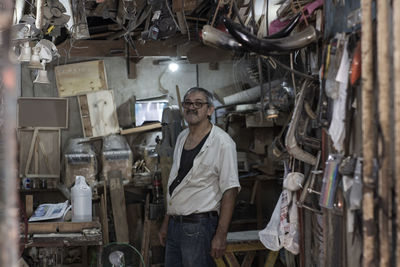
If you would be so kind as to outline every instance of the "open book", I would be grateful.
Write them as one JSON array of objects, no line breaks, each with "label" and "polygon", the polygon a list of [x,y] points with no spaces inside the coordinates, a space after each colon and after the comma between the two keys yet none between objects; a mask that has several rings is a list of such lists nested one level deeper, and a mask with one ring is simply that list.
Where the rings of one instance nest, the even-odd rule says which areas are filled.
[{"label": "open book", "polygon": [[43,204],[39,205],[32,216],[30,217],[29,222],[42,221],[46,221],[50,220],[57,221],[63,221],[64,216],[71,207],[71,205],[68,205],[68,200],[66,201],[61,203],[51,204]]}]

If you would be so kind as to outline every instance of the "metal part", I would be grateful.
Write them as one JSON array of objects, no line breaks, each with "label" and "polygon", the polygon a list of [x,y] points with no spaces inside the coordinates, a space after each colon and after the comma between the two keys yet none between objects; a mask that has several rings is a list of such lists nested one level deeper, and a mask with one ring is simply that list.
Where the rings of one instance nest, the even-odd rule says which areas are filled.
[{"label": "metal part", "polygon": [[248,31],[246,28],[239,24],[235,23],[231,19],[224,18],[223,22],[231,35],[240,43],[249,50],[258,54],[267,56],[271,54],[270,52],[279,51],[284,52],[284,51],[288,52],[300,49],[312,43],[317,41],[317,32],[313,26],[309,26],[301,32],[292,35],[287,37],[275,39],[260,39]]},{"label": "metal part", "polygon": [[299,199],[297,202],[297,206],[300,208],[305,207],[304,202],[306,198],[308,193],[313,193],[320,194],[320,193],[312,189],[315,181],[315,177],[318,175],[321,175],[323,172],[320,170],[318,170],[319,165],[321,156],[321,151],[319,151],[316,158],[316,162],[312,171],[311,170],[311,174],[305,183],[304,187],[302,191]]},{"label": "metal part", "polygon": [[306,81],[304,81],[301,90],[300,95],[296,103],[293,114],[287,134],[285,139],[285,143],[288,153],[293,157],[306,163],[311,165],[315,165],[317,160],[315,156],[314,156],[308,152],[301,149],[298,144],[295,136],[298,125],[299,120],[301,115],[304,102],[305,95],[308,88],[307,87],[309,83]]},{"label": "metal part", "polygon": [[299,12],[288,24],[288,25],[279,31],[271,35],[264,37],[264,39],[274,39],[286,37],[290,34],[297,25],[300,20],[301,16],[301,12]]},{"label": "metal part", "polygon": [[243,46],[238,42],[229,34],[225,32],[223,32],[215,28],[208,25],[205,25],[202,30],[202,39],[204,44],[215,47],[223,49],[231,50],[235,51],[242,52],[244,51]]}]

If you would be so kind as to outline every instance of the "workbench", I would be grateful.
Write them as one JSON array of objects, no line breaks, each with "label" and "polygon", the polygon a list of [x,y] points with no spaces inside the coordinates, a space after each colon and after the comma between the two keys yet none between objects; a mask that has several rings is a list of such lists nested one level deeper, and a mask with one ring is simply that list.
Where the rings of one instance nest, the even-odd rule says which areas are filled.
[{"label": "workbench", "polygon": [[[103,242],[102,239],[101,224],[95,217],[95,220],[91,222],[40,222],[28,223],[27,228],[23,237],[20,241],[24,243],[24,249],[37,248],[47,250],[47,255],[50,259],[52,252],[57,253],[57,249],[60,249],[70,247],[76,247],[81,250],[81,256],[82,266],[86,266],[88,262],[88,258],[87,251],[88,247],[95,247],[97,258],[97,266],[101,266],[101,261],[100,263]],[[25,228],[23,224],[21,227]]]}]

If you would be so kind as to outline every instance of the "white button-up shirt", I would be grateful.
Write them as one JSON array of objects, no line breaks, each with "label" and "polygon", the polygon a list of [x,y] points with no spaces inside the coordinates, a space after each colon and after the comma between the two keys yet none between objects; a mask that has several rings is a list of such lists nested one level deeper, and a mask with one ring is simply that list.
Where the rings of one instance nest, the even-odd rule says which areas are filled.
[{"label": "white button-up shirt", "polygon": [[[228,189],[236,187],[240,188],[238,176],[237,159],[236,146],[234,142],[228,134],[217,126],[213,125],[209,136],[200,151],[194,159],[193,166],[180,184],[176,187],[171,196],[167,191],[167,213],[170,215],[188,215],[194,213],[198,213],[212,211],[219,211],[223,193]],[[189,133],[189,129],[185,129],[177,138],[173,159],[174,159],[168,182],[168,188],[177,176],[180,165],[181,154],[187,137]]]}]

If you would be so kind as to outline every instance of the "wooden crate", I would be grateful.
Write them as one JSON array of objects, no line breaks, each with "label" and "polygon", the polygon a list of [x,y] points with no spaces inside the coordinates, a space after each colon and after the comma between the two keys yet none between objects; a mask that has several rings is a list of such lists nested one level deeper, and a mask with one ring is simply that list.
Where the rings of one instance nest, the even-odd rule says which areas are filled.
[{"label": "wooden crate", "polygon": [[85,93],[102,90],[108,90],[107,80],[104,61],[102,60],[95,60],[97,61],[92,61],[70,64],[57,66],[54,68],[55,72],[56,80],[59,96],[63,97],[79,95]]},{"label": "wooden crate", "polygon": [[114,100],[113,91],[105,90],[78,96],[78,100],[80,109],[81,120],[83,129],[84,137],[92,137],[105,136],[110,134],[119,132],[119,127],[117,115],[116,110],[116,106]]},{"label": "wooden crate", "polygon": [[37,128],[33,129],[18,129],[19,159],[19,177],[38,178],[54,178],[58,183],[60,175],[60,129],[44,129]]}]

